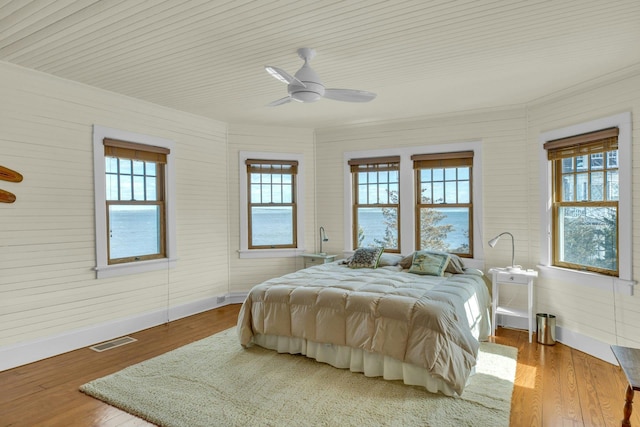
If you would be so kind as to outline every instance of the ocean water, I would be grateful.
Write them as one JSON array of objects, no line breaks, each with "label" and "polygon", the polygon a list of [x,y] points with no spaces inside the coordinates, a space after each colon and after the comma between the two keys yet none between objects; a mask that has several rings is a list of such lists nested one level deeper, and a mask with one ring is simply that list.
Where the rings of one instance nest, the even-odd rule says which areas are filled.
[{"label": "ocean water", "polygon": [[[112,209],[110,217],[111,249],[111,258],[117,258],[155,253],[159,252],[159,243],[157,237],[157,232],[159,225],[158,214],[154,207],[146,207],[140,210],[118,207],[120,209]],[[254,230],[260,230],[253,237],[253,244],[258,245],[283,244],[291,243],[293,238],[291,228],[291,210],[272,208],[254,208]],[[360,213],[360,223],[365,232],[365,237],[361,246],[375,245],[375,238],[383,240],[386,228],[384,216],[380,210],[367,210]],[[446,240],[451,249],[457,248],[468,240],[465,234],[468,227],[465,212],[451,210],[442,222],[451,224],[455,227],[448,235]]]},{"label": "ocean water", "polygon": [[[259,236],[254,236],[254,244],[291,243],[291,217],[289,211],[278,209],[267,209],[255,208],[254,213],[254,229],[262,230]],[[383,240],[386,230],[385,219],[381,210],[361,210],[360,217],[360,224],[365,232],[365,237],[361,246],[375,245],[375,239]],[[446,240],[450,249],[454,249],[469,241],[467,237],[468,225],[466,211],[450,209],[445,217],[439,224],[453,224],[453,229],[447,236]]]},{"label": "ocean water", "polygon": [[280,208],[253,208],[252,239],[252,243],[257,246],[262,245],[281,245],[292,244],[293,240],[292,223],[292,210]]},{"label": "ocean water", "polygon": [[[361,246],[365,246],[376,245],[376,240],[384,240],[386,228],[385,219],[381,211],[376,209],[362,210],[360,213],[360,224],[365,232]],[[461,210],[449,209],[446,216],[437,225],[451,224],[454,228],[448,234],[445,240],[450,250],[458,248],[463,244],[468,243],[467,233],[468,231],[468,219],[465,211]]]},{"label": "ocean water", "polygon": [[156,206],[143,206],[136,208],[115,205],[110,207],[109,223],[110,233],[110,257],[113,259],[153,254],[160,253],[160,243],[158,237],[158,232],[160,225],[158,209]]}]

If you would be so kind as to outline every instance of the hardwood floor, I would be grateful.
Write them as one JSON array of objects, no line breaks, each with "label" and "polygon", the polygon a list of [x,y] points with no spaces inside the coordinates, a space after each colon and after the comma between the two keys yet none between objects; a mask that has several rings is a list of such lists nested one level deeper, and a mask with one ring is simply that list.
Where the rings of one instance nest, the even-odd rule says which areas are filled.
[{"label": "hardwood floor", "polygon": [[[0,373],[0,426],[149,426],[146,422],[83,394],[77,390],[81,384],[234,326],[240,305],[230,305],[130,335],[139,341],[101,353],[85,348]],[[528,344],[527,332],[499,328],[493,342],[518,347],[519,352],[511,415],[511,426],[620,426],[626,383],[622,371],[617,367],[558,343],[554,346],[543,346],[536,343]],[[640,406],[631,416],[632,425],[640,426]]]}]

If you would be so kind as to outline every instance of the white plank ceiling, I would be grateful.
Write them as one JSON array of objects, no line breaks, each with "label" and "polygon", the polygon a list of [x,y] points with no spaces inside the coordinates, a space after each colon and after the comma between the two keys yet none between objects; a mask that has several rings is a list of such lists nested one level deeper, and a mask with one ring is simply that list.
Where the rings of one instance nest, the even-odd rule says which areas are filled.
[{"label": "white plank ceiling", "polygon": [[[495,0],[382,1],[378,0],[37,0],[0,0],[0,60],[184,111],[232,123],[250,123],[314,128],[521,104],[597,79],[617,76],[640,69],[640,0]],[[293,74],[303,63],[295,54],[298,47],[314,47],[318,54],[311,64],[328,87],[361,89],[378,93],[378,98],[367,104],[344,103],[325,99],[309,104],[291,103],[277,107],[264,106],[286,95],[286,85],[266,74],[264,65],[275,65]]]}]

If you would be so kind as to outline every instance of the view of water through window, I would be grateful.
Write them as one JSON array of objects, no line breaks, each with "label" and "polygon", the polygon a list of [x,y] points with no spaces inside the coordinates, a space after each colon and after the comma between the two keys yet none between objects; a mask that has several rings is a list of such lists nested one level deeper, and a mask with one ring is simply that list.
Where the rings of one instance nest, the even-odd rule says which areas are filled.
[{"label": "view of water through window", "polygon": [[158,208],[157,206],[143,206],[137,207],[112,205],[109,211],[110,257],[114,259],[153,254],[160,253],[159,230],[160,226]]},{"label": "view of water through window", "polygon": [[[254,240],[254,244],[277,244],[291,238],[291,221],[290,210],[270,208],[266,210],[254,208],[253,224],[254,230],[259,230],[259,243]],[[366,232],[361,246],[367,246],[376,245],[375,240],[383,240],[386,228],[384,215],[378,210],[367,210],[360,213],[360,224]],[[453,225],[453,229],[447,236],[446,240],[450,248],[456,248],[469,241],[466,235],[468,228],[467,212],[463,210],[457,211],[451,211],[440,223]]]},{"label": "view of water through window", "polygon": [[[115,258],[157,253],[158,249],[157,227],[158,223],[157,211],[150,208],[140,211],[128,209],[112,210],[110,214],[111,226],[111,256]],[[292,242],[291,217],[291,210],[287,208],[270,208],[266,209],[254,208],[253,227],[259,232],[254,235],[254,245],[267,245],[286,244]],[[360,214],[361,227],[366,230],[362,246],[371,246],[376,244],[374,239],[383,240],[385,233],[385,219],[381,211],[371,210]],[[465,212],[455,212],[450,212],[441,223],[448,223],[453,225],[453,229],[447,236],[446,240],[451,248],[456,248],[468,241],[465,233],[468,226]],[[136,238],[130,238],[133,232]]]}]

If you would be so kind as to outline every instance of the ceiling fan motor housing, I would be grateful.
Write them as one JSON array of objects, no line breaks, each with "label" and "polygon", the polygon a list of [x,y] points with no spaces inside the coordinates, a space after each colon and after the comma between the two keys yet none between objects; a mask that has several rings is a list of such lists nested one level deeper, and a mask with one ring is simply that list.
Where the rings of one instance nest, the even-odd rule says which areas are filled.
[{"label": "ceiling fan motor housing", "polygon": [[308,65],[307,60],[305,60],[305,63],[300,70],[295,73],[295,77],[306,85],[306,87],[298,84],[294,81],[288,85],[288,92],[293,99],[300,102],[314,102],[322,98],[325,92],[325,88],[317,73]]}]

